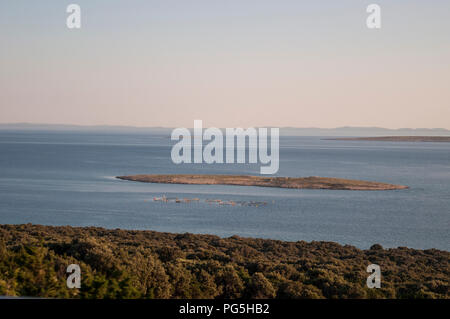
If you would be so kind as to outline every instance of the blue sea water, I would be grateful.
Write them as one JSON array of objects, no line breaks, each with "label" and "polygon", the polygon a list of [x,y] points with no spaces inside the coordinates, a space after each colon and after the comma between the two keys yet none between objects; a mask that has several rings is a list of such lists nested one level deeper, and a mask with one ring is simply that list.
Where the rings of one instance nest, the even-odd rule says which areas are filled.
[{"label": "blue sea water", "polygon": [[[170,232],[185,232],[214,234],[225,237],[234,235],[296,241],[333,241],[366,249],[376,242],[387,247],[405,246],[420,249],[435,248],[450,251],[450,143],[430,143],[343,141],[325,140],[321,137],[280,137],[280,165],[279,176],[321,176],[370,180],[411,186],[409,190],[377,191],[298,190],[259,187],[149,184],[118,180],[114,176],[137,174],[259,174],[259,165],[241,164],[190,164],[174,165],[169,157],[172,143],[168,136],[152,134],[24,131],[0,131],[0,224],[32,223],[50,225],[95,226],[110,228],[143,229]],[[267,201],[266,206],[227,206],[204,203],[205,199],[256,201]],[[153,197],[163,197],[200,198],[201,202],[181,203],[153,202]]]}]

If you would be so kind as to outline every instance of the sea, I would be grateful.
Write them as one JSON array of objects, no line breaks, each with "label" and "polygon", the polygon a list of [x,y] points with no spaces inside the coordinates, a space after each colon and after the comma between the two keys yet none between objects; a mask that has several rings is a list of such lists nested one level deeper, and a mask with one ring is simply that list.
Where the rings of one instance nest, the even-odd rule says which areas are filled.
[{"label": "sea", "polygon": [[[134,132],[107,132],[24,130],[1,130],[0,135],[0,224],[25,224],[88,226],[180,233],[213,234],[222,237],[234,236],[265,238],[289,241],[331,241],[366,249],[377,242],[386,248],[404,246],[412,248],[450,250],[450,143],[416,142],[338,141],[319,137],[280,136],[280,167],[276,176],[304,177],[317,176],[356,179],[407,185],[410,189],[382,191],[308,190],[238,186],[153,184],[118,180],[115,176],[139,174],[234,174],[259,175],[261,164],[174,164],[171,159],[171,149],[174,143],[167,134]],[[238,205],[222,205],[211,200],[232,201],[242,203]],[[162,197],[181,199],[177,202],[154,200]],[[198,198],[198,201],[183,201],[186,199]],[[265,203],[250,206],[244,203]]]}]

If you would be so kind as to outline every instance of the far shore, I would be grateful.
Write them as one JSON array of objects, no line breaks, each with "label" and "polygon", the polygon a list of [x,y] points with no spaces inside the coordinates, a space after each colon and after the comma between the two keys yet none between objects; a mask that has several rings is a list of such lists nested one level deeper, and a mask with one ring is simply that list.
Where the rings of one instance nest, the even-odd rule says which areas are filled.
[{"label": "far shore", "polygon": [[311,176],[312,177],[268,177],[240,175],[185,175],[175,174],[173,175],[143,175],[117,176],[118,179],[131,181],[151,183],[180,184],[207,185],[225,185],[248,186],[273,187],[281,188],[302,189],[317,189],[340,190],[390,190],[407,189],[408,186],[368,181],[335,178]]},{"label": "far shore", "polygon": [[360,137],[338,138],[328,138],[324,140],[332,140],[355,141],[381,141],[404,142],[450,142],[450,136],[382,136],[378,137]]}]

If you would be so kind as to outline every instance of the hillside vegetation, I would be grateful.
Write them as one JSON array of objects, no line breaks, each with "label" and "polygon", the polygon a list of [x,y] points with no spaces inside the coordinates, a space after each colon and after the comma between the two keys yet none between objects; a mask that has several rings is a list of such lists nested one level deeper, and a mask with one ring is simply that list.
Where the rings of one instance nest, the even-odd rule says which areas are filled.
[{"label": "hillside vegetation", "polygon": [[[379,245],[374,245],[367,251],[330,242],[292,242],[234,237],[225,238],[209,235],[175,234],[147,231],[111,230],[93,227],[81,228],[28,225],[0,225],[0,295],[76,298],[334,298],[449,298],[449,267],[450,253],[433,249],[419,250],[404,248],[384,249]],[[81,289],[67,289],[66,284],[66,267],[70,264],[79,264],[81,268]],[[382,274],[381,289],[369,289],[366,285],[367,274],[366,267],[373,263],[380,265]]]}]

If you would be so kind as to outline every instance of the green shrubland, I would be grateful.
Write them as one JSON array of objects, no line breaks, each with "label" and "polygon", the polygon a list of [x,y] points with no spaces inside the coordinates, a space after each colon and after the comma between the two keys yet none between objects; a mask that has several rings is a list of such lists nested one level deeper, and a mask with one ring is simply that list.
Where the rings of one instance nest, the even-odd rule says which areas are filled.
[{"label": "green shrubland", "polygon": [[[330,242],[286,242],[274,240],[233,237],[225,238],[209,235],[175,234],[148,231],[114,230],[92,227],[81,228],[28,225],[0,225],[0,295],[60,298],[449,298],[449,267],[450,253],[434,249],[420,250],[406,248],[384,249],[379,245],[374,245],[367,251]],[[380,289],[369,289],[366,285],[366,267],[373,263],[380,265],[382,276]],[[66,269],[69,264],[78,264],[81,268],[81,289],[66,288]]]}]

